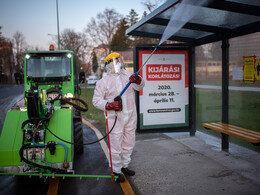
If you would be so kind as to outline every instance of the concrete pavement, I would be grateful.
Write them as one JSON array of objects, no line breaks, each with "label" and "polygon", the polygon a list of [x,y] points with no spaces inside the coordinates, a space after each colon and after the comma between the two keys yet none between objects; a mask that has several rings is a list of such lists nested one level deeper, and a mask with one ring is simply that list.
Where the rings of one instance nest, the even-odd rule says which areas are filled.
[{"label": "concrete pavement", "polygon": [[136,145],[132,157],[132,162],[128,167],[136,171],[136,176],[127,178],[132,187],[135,194],[175,194],[179,195],[190,194],[226,194],[230,195],[245,194],[249,195],[254,194],[260,194],[260,154],[240,146],[230,143],[230,153],[221,151],[221,140],[201,132],[197,131],[195,136],[190,137],[189,133],[165,133],[143,134],[138,134],[136,138]]},{"label": "concrete pavement", "polygon": [[196,132],[196,136],[191,137],[188,133],[168,133],[146,134],[137,135],[136,145],[132,157],[132,162],[130,167],[136,171],[136,176],[128,178],[136,194],[226,194],[260,194],[260,154],[236,145],[230,143],[230,152],[221,152],[221,141],[218,139],[200,132]]}]

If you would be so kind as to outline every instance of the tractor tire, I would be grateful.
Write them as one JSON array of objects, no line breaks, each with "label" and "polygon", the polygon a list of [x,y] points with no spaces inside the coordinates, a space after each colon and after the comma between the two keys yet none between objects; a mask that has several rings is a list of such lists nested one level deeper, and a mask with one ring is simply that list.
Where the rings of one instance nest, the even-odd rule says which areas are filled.
[{"label": "tractor tire", "polygon": [[77,121],[75,122],[74,123],[74,143],[77,143],[75,144],[74,145],[74,152],[75,154],[79,154],[83,153],[84,149],[83,142],[83,132],[82,123],[81,121]]}]

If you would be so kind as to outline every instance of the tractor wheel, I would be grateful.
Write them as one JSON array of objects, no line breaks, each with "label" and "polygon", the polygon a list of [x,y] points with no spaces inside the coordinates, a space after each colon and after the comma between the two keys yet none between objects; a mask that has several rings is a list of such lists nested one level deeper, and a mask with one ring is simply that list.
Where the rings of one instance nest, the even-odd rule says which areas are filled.
[{"label": "tractor wheel", "polygon": [[[83,153],[84,149],[83,144],[83,133],[82,122],[80,121],[76,121],[74,124],[74,143],[77,143],[74,146],[74,153],[80,154],[78,153]],[[81,145],[78,145],[79,144]]]}]

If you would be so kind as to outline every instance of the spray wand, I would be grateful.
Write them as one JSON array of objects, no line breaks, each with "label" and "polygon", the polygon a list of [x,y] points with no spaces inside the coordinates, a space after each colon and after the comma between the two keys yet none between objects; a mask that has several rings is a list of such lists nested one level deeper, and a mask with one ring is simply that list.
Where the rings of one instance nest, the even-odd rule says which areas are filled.
[{"label": "spray wand", "polygon": [[[150,55],[140,68],[135,74],[135,79],[139,74],[139,73],[146,64],[151,57],[160,45],[158,44]],[[129,81],[127,85],[125,87],[121,92],[120,95],[116,97],[115,100],[119,100],[117,98],[121,97],[128,88],[130,86],[131,82]]]}]

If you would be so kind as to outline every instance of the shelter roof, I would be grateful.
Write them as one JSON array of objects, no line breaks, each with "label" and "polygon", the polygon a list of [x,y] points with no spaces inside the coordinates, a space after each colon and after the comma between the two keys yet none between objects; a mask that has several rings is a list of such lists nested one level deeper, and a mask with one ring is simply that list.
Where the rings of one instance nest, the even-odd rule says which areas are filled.
[{"label": "shelter roof", "polygon": [[[193,46],[219,41],[226,38],[231,38],[248,34],[260,31],[260,0],[207,0],[207,3],[201,6],[198,13],[192,18],[173,35],[168,40],[183,42]],[[177,9],[178,5],[182,2],[179,0],[168,0],[168,1],[132,26],[126,30],[126,34],[144,37],[157,38],[161,38],[164,31],[173,14]],[[187,12],[182,14],[189,14],[189,10]]]}]

